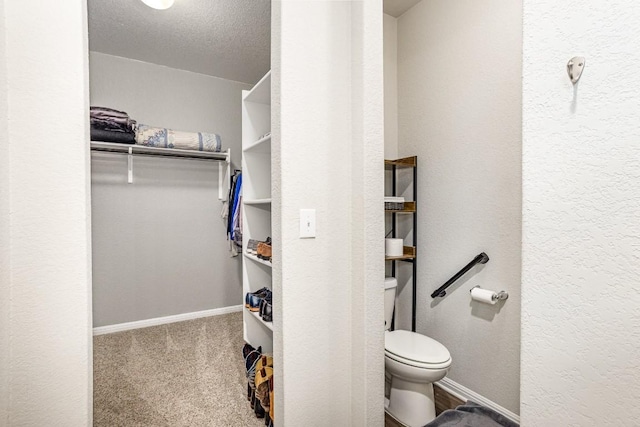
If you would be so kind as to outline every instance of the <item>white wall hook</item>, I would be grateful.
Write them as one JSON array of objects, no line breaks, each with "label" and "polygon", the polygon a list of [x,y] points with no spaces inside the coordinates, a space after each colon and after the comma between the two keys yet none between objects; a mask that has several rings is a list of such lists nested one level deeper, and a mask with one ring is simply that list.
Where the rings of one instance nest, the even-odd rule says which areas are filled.
[{"label": "white wall hook", "polygon": [[567,71],[572,83],[575,85],[579,80],[581,76],[583,70],[585,66],[585,57],[572,57],[567,64]]}]

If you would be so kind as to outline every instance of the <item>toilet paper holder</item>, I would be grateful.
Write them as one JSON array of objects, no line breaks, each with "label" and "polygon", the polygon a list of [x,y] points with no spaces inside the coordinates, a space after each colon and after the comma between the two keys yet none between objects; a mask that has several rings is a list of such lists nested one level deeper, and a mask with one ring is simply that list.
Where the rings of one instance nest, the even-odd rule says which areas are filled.
[{"label": "toilet paper holder", "polygon": [[[494,292],[494,295],[492,295],[492,300],[496,301],[508,299],[509,295],[506,291],[503,290],[498,292]],[[482,289],[479,285],[477,285],[470,289],[470,294],[473,289],[477,288]]]}]

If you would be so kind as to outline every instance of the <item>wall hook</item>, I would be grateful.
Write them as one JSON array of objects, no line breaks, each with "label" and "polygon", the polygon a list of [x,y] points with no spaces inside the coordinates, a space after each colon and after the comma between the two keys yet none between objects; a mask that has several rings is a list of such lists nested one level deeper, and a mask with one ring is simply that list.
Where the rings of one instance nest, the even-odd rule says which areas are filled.
[{"label": "wall hook", "polygon": [[567,64],[567,70],[569,77],[574,85],[578,82],[581,76],[583,70],[585,66],[585,57],[572,57]]}]

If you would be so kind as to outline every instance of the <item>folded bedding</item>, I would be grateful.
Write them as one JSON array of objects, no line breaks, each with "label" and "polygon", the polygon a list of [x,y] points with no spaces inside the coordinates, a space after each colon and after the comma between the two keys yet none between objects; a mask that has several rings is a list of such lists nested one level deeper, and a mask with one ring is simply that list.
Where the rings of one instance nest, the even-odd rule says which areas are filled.
[{"label": "folded bedding", "polygon": [[100,118],[96,118],[90,117],[90,123],[92,128],[111,131],[129,133],[134,133],[135,129],[135,121],[129,119],[117,118],[110,118],[106,119]]},{"label": "folded bedding", "polygon": [[162,148],[167,148],[213,152],[220,152],[222,147],[221,144],[221,139],[218,134],[199,132],[190,132],[178,131],[170,129],[154,127],[142,124],[138,124],[135,138],[136,144],[146,146]]},{"label": "folded bedding", "polygon": [[[114,110],[113,108],[99,107],[92,106],[89,110],[89,119],[92,133],[100,134],[103,141],[112,142],[131,142],[132,137],[135,140],[136,121],[130,119],[128,114],[123,111]],[[103,132],[120,133],[127,135],[118,137],[103,133]],[[91,140],[95,140],[93,134]]]},{"label": "folded bedding", "polygon": [[127,132],[113,131],[98,129],[91,127],[90,131],[91,141],[109,142],[118,143],[131,144],[135,144],[135,134]]},{"label": "folded bedding", "polygon": [[117,110],[111,108],[96,106],[90,106],[90,115],[93,117],[101,117],[105,118],[108,117],[112,117],[129,118],[129,115],[125,112]]}]

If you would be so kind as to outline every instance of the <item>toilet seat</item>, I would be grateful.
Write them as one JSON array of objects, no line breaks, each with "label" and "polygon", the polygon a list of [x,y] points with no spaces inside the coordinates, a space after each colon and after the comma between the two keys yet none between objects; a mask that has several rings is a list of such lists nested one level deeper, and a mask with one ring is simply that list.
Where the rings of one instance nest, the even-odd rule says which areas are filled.
[{"label": "toilet seat", "polygon": [[401,330],[385,331],[385,356],[398,362],[418,368],[429,369],[442,369],[451,366],[451,357],[449,352],[446,347],[437,341],[429,337],[414,332]]}]

